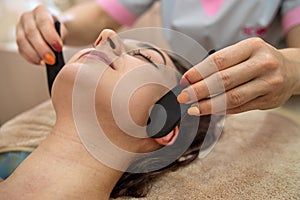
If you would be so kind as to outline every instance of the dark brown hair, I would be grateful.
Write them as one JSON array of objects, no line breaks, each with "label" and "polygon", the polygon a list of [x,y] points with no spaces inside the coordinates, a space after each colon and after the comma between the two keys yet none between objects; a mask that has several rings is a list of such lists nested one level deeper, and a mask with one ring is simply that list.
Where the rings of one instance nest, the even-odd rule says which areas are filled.
[{"label": "dark brown hair", "polygon": [[[123,196],[141,197],[145,197],[151,188],[152,184],[160,177],[164,174],[169,172],[174,171],[191,163],[198,157],[200,150],[205,149],[216,140],[214,134],[207,134],[211,123],[216,124],[218,119],[211,116],[212,115],[197,117],[186,114],[180,122],[180,128],[178,137],[175,143],[178,143],[170,146],[168,153],[164,155],[159,155],[154,153],[137,159],[129,166],[130,172],[125,172],[112,190],[110,197],[115,198]],[[184,73],[191,65],[180,57],[171,55],[171,58],[177,69],[180,73]],[[187,149],[180,148],[185,145],[179,144],[185,141],[190,141],[190,144]],[[158,170],[150,170],[153,169],[157,169],[156,166],[161,166],[162,161],[170,164]],[[201,147],[206,136],[206,146]],[[143,171],[143,173],[131,173],[131,171]],[[177,152],[183,152],[180,154]]]}]

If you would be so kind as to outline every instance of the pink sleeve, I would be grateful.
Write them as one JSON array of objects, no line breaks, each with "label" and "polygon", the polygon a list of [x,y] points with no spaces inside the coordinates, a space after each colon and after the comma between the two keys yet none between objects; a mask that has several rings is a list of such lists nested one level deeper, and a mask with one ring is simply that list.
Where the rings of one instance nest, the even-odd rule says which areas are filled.
[{"label": "pink sleeve", "polygon": [[300,24],[300,6],[296,7],[292,9],[283,16],[282,24],[284,32],[285,33],[287,33],[290,29],[299,24]]},{"label": "pink sleeve", "polygon": [[113,18],[118,22],[123,25],[131,26],[136,20],[137,18],[123,5],[117,0],[98,0],[99,5]]}]

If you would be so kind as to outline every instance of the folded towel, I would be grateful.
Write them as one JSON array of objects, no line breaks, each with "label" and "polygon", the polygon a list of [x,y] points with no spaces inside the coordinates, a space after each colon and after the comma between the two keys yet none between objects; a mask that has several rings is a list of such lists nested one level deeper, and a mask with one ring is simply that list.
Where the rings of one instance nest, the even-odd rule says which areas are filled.
[{"label": "folded towel", "polygon": [[49,133],[53,126],[55,122],[55,113],[52,104],[53,103],[49,100],[23,113],[18,115],[14,118],[5,123],[0,129],[0,149],[10,147],[36,147],[40,144],[42,140],[44,140]]},{"label": "folded towel", "polygon": [[[300,199],[300,126],[288,118],[278,114],[268,112],[256,111],[252,111],[246,113],[227,117],[223,134],[219,141],[211,153],[203,159],[199,159],[195,162],[187,167],[162,177],[154,186],[146,198],[140,198],[144,200],[155,200],[159,199],[170,200],[195,199],[193,200],[218,199],[226,200],[243,199],[268,200],[271,199],[277,200],[296,199]],[[135,198],[118,198],[132,200]]]}]

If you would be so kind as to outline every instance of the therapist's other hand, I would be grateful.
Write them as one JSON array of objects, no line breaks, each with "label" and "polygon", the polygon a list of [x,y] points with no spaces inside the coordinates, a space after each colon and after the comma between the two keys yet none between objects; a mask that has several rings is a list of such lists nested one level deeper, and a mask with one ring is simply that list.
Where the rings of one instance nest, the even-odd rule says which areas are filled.
[{"label": "therapist's other hand", "polygon": [[201,115],[223,113],[225,112],[231,114],[257,109],[261,110],[274,108],[281,105],[292,96],[299,82],[299,73],[289,59],[285,58],[281,51],[276,49],[259,38],[250,38],[223,49],[209,56],[202,62],[192,68],[185,73],[181,81],[182,86],[190,84],[178,97],[179,103],[191,103],[195,102],[188,111],[190,115]]},{"label": "therapist's other hand", "polygon": [[55,63],[55,56],[50,47],[49,48],[49,44],[55,51],[60,52],[62,51],[62,40],[56,31],[53,23],[57,20],[44,5],[40,5],[33,10],[22,14],[16,28],[17,43],[19,52],[25,59],[31,63],[36,64],[44,64],[46,63],[52,65]]}]

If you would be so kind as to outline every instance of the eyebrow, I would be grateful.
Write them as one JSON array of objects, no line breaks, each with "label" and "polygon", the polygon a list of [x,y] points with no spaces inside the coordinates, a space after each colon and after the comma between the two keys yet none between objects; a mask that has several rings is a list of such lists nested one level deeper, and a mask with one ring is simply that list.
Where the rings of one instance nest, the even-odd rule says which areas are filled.
[{"label": "eyebrow", "polygon": [[151,45],[150,45],[146,43],[141,43],[139,44],[138,45],[138,46],[149,49],[150,50],[152,50],[156,52],[162,57],[164,64],[165,66],[166,64],[166,59],[162,52],[156,48]]}]

